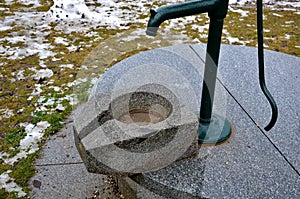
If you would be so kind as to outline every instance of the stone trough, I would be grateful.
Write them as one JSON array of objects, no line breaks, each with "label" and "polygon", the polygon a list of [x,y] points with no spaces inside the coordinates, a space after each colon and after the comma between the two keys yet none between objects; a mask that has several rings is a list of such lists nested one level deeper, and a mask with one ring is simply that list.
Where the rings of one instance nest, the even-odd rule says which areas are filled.
[{"label": "stone trough", "polygon": [[144,173],[160,169],[180,160],[198,155],[198,120],[195,114],[179,101],[174,93],[164,86],[156,84],[147,84],[137,87],[116,92],[96,93],[92,94],[86,104],[76,112],[74,119],[74,126],[75,142],[78,150],[89,172],[104,174],[124,176],[139,173]]}]

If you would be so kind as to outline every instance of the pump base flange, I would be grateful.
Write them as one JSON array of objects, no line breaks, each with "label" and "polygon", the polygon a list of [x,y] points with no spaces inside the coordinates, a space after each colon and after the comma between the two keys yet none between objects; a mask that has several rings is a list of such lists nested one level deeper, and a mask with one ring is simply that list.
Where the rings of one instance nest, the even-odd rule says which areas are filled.
[{"label": "pump base flange", "polygon": [[233,128],[229,121],[225,118],[216,114],[213,114],[210,122],[201,122],[199,123],[198,134],[198,143],[201,144],[218,144],[225,141],[226,140],[231,136]]}]

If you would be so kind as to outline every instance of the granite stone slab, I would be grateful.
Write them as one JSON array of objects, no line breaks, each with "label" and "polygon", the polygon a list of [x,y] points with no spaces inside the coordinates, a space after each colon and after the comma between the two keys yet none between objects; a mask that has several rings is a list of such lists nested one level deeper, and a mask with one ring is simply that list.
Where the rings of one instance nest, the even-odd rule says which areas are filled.
[{"label": "granite stone slab", "polygon": [[[199,90],[201,90],[202,84],[203,65],[193,65],[197,61],[190,62],[189,60],[199,59],[191,48],[187,48],[188,55],[181,57],[177,53],[167,49],[158,49],[140,53],[114,65],[110,70],[106,71],[98,81],[92,91],[91,96],[95,93],[118,92],[118,90],[124,90],[139,86],[141,85],[154,83],[164,86],[176,95],[180,102],[184,103],[188,101],[192,105],[189,109],[193,110],[197,108],[200,97]],[[189,54],[193,54],[192,59],[187,59]]]},{"label": "granite stone slab", "polygon": [[[186,198],[299,198],[300,194],[300,179],[298,174],[291,167],[284,158],[274,147],[246,114],[233,99],[228,99],[228,118],[234,123],[236,131],[232,139],[225,144],[214,147],[202,147],[199,152],[198,158],[182,162],[177,163],[169,167],[150,173],[135,175],[128,178],[118,178],[122,193],[127,194],[127,198],[143,198],[152,199],[160,197],[177,199]],[[125,188],[131,192],[122,191]],[[144,195],[147,194],[147,197],[139,197]]]},{"label": "granite stone slab", "polygon": [[[236,129],[236,133],[230,143],[216,147],[203,149],[199,154],[199,158],[179,163],[152,173],[135,175],[124,179],[120,186],[131,186],[136,198],[140,198],[139,194],[148,193],[147,198],[155,198],[159,197],[170,198],[200,198],[204,197],[213,198],[240,198],[245,197],[250,198],[265,197],[280,198],[284,197],[293,198],[299,198],[299,174],[286,159],[285,153],[278,152],[276,142],[270,142],[269,135],[257,127],[258,120],[265,121],[269,115],[264,110],[270,108],[259,88],[258,79],[254,78],[257,73],[253,67],[257,67],[256,60],[248,58],[252,51],[252,56],[256,58],[256,50],[246,47],[226,46],[222,48],[220,64],[219,82],[217,84],[217,93],[223,93],[222,97],[216,97],[216,105],[224,109],[227,116],[233,123]],[[137,62],[154,56],[158,56],[157,62],[166,62],[159,57],[169,57],[170,66],[185,68],[185,74],[194,73],[189,69],[195,67],[184,61],[180,66],[170,62],[174,59],[170,55],[176,54],[176,45],[170,51],[165,48],[139,54],[130,58],[130,62]],[[298,121],[294,111],[299,108],[285,109],[290,113],[295,125],[292,124],[289,130],[291,138],[298,134]],[[285,148],[293,155],[298,149],[295,144],[299,143],[296,137],[291,145],[283,142],[284,146],[278,146],[279,150]],[[200,96],[199,81],[194,81],[191,75],[187,75],[189,83],[194,90],[196,96]],[[112,73],[130,69],[126,60],[113,67]],[[241,104],[237,104],[228,93],[224,96],[226,91],[221,84],[225,84],[226,88]],[[190,104],[188,100],[181,100],[190,108],[199,107],[197,99],[195,106]],[[198,57],[203,63],[203,45]],[[276,133],[276,129],[284,121],[280,120],[272,131]],[[226,102],[225,108],[219,105],[222,100]],[[297,163],[299,159],[295,156],[291,158]],[[197,53],[199,46],[192,46]],[[253,118],[247,117],[248,109],[250,114]],[[271,57],[279,54],[271,52]],[[282,104],[279,100],[278,105],[282,109]],[[284,60],[285,55],[281,55],[280,59]],[[292,61],[298,60],[291,56]],[[296,88],[291,85],[291,90]],[[175,91],[177,85],[173,85]],[[240,106],[245,107],[246,112]],[[295,90],[291,93],[298,93]],[[155,51],[160,51],[156,55]],[[265,56],[268,57],[268,51]],[[281,95],[285,96],[283,91]],[[292,107],[296,104],[290,105]]]},{"label": "granite stone slab", "polygon": [[[103,176],[95,174],[88,173],[83,163],[79,164],[52,165],[46,166],[37,166],[37,173],[29,182],[32,188],[31,199],[77,199],[92,198],[94,192],[97,188],[103,184]],[[33,186],[33,181],[39,181],[41,184],[40,188]]]},{"label": "granite stone slab", "polygon": [[37,159],[35,162],[36,165],[43,165],[62,164],[77,163],[81,162],[82,164],[82,161],[76,149],[75,142],[74,144],[73,129],[73,124],[71,119],[66,120],[66,126],[61,129],[58,133],[54,135],[49,138],[44,146],[41,154],[41,158]]},{"label": "granite stone slab", "polygon": [[[265,50],[265,66],[266,82],[267,86],[277,103],[279,113],[277,122],[274,128],[267,132],[267,135],[296,169],[300,173],[300,149],[299,145],[300,141],[300,67],[300,58],[286,54]],[[251,116],[262,129],[267,125],[271,116],[271,109],[266,99],[263,95],[259,87],[257,55],[257,49],[243,46],[238,46],[222,45],[219,66],[219,71],[218,75],[222,82],[234,97]],[[196,52],[201,52],[204,45],[192,45]]]}]

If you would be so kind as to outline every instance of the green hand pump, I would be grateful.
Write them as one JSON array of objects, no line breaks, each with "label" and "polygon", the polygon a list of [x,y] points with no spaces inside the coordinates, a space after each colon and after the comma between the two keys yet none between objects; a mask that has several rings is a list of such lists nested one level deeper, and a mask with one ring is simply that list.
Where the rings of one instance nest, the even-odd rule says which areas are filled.
[{"label": "green hand pump", "polygon": [[[199,144],[214,144],[222,142],[229,138],[232,130],[228,120],[218,115],[212,114],[213,104],[219,57],[223,24],[224,18],[226,17],[228,8],[228,0],[196,0],[187,2],[164,6],[161,7],[156,10],[151,9],[150,11],[151,15],[147,27],[146,34],[152,36],[156,36],[159,26],[166,20],[203,13],[208,13],[210,20],[207,46],[206,51],[205,65],[203,81],[203,85],[199,117],[198,140]],[[258,47],[259,69],[259,80],[260,86],[263,92],[270,104],[272,109],[272,117],[270,123],[264,128],[267,132],[275,125],[278,115],[277,104],[268,90],[265,83],[264,72],[263,40],[263,23],[262,14],[263,10],[262,5],[262,0],[257,0],[257,19]]]}]

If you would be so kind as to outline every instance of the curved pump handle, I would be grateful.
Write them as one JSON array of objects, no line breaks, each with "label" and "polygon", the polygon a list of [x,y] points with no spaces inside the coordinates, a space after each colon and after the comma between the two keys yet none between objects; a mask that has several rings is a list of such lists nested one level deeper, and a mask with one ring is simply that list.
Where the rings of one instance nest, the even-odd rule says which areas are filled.
[{"label": "curved pump handle", "polygon": [[271,119],[269,123],[264,129],[267,131],[271,130],[272,128],[275,124],[277,120],[278,116],[278,109],[276,103],[274,99],[267,88],[265,83],[264,70],[264,55],[263,50],[264,52],[263,43],[263,9],[262,0],[257,0],[257,24],[258,44],[258,51],[259,71],[259,81],[261,89],[269,102],[271,106],[272,110],[272,115]]}]

